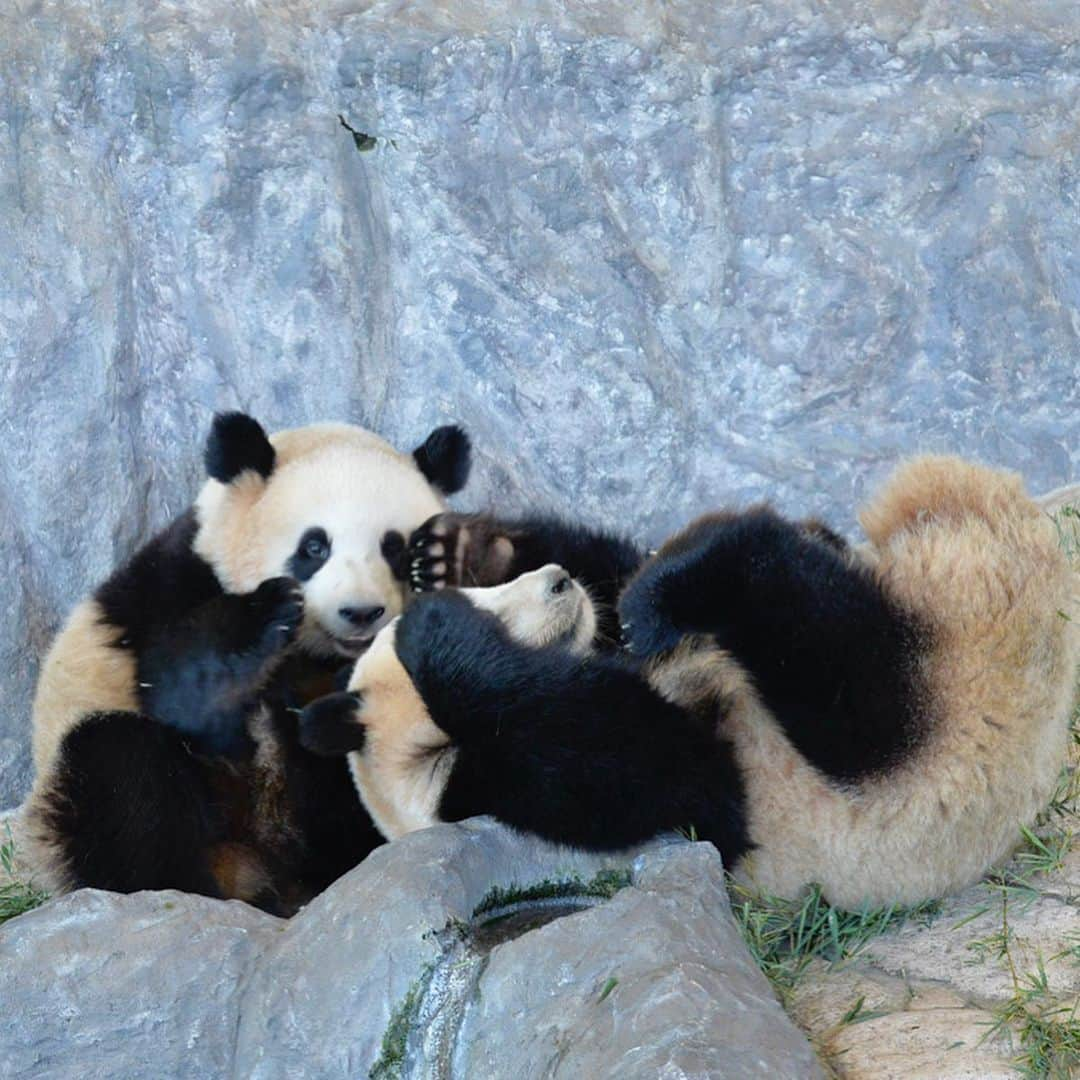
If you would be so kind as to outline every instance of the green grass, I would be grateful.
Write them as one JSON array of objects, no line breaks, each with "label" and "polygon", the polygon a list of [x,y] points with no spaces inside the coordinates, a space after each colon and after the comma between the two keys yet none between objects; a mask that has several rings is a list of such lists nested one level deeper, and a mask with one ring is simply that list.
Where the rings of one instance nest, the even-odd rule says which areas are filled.
[{"label": "green grass", "polygon": [[1080,504],[1067,504],[1051,515],[1057,529],[1060,543],[1062,548],[1074,563],[1080,562]]},{"label": "green grass", "polygon": [[[1002,928],[992,936],[997,942],[997,957],[1006,964],[1011,978],[1013,992],[1010,998],[994,1010],[994,1020],[985,1037],[1007,1036],[1018,1051],[1012,1062],[1021,1076],[1037,1080],[1070,1080],[1080,1074],[1080,1018],[1077,1014],[1080,999],[1074,999],[1071,1005],[1064,1003],[1052,989],[1042,957],[1037,958],[1035,971],[1023,974],[1018,973],[1011,949],[1014,939],[1008,923],[1009,896],[1002,893]],[[1066,949],[1052,960],[1074,954],[1074,949]]]},{"label": "green grass", "polygon": [[[1017,941],[1008,921],[1011,903],[1030,903],[1041,892],[1039,876],[1059,870],[1076,841],[1077,812],[1080,807],[1080,771],[1075,764],[1065,767],[1051,802],[1032,829],[1022,829],[1023,843],[1011,865],[1003,872],[988,876],[986,887],[998,891],[1001,907],[1001,922],[994,932],[970,946],[1006,966],[1012,983],[1012,996],[994,1011],[994,1021],[986,1037],[1009,1035],[1017,1052],[1013,1062],[1020,1075],[1035,1080],[1070,1080],[1080,1075],[1080,1000],[1068,985],[1060,994],[1054,991],[1042,957],[1037,958],[1034,972],[1019,972],[1012,950]],[[1080,930],[1071,939],[1073,943],[1049,959],[1080,963]],[[1072,717],[1073,756],[1080,745],[1080,701]],[[1075,545],[1069,554],[1077,555]]]},{"label": "green grass", "polygon": [[941,908],[937,901],[910,907],[896,905],[852,913],[830,905],[824,898],[819,887],[813,885],[801,900],[793,901],[750,890],[728,879],[733,912],[749,950],[782,999],[786,999],[809,964],[817,958],[833,965],[853,957],[870,941],[890,929],[912,920],[928,924]]},{"label": "green grass", "polygon": [[8,878],[12,879],[10,883],[0,886],[0,924],[39,906],[48,898],[48,894],[30,883],[26,883],[15,880],[15,845],[8,827],[6,840],[0,844],[0,867]]},{"label": "green grass", "polygon": [[379,1057],[368,1072],[369,1080],[397,1080],[402,1074],[409,1032],[415,1024],[434,966],[433,964],[423,971],[420,977],[411,985],[403,999],[393,1011],[381,1044]]},{"label": "green grass", "polygon": [[579,897],[592,897],[600,899],[608,899],[630,884],[631,876],[629,870],[602,870],[586,883],[577,877],[557,880],[547,880],[527,886],[512,886],[507,888],[493,887],[483,898],[473,911],[473,919],[489,912],[515,904],[532,901]]}]

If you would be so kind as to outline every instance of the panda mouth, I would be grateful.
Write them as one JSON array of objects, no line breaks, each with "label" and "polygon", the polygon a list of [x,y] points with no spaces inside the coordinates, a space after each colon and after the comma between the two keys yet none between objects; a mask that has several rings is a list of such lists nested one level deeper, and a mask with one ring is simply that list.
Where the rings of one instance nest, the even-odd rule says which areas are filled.
[{"label": "panda mouth", "polygon": [[339,637],[333,634],[328,635],[333,648],[342,656],[349,659],[356,659],[368,649],[374,640],[375,634],[371,633],[360,635],[354,635],[346,637]]},{"label": "panda mouth", "polygon": [[349,660],[355,660],[369,648],[376,634],[371,630],[351,635],[338,635],[319,623],[310,627],[307,641],[309,650],[324,654],[332,653],[337,656]]}]

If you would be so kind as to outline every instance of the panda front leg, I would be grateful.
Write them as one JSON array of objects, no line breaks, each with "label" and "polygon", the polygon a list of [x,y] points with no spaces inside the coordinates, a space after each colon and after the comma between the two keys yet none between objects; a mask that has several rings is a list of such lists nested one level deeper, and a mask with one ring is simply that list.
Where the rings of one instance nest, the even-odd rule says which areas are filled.
[{"label": "panda front leg", "polygon": [[245,594],[223,594],[157,630],[138,657],[140,703],[147,714],[192,738],[198,751],[216,754],[236,754],[251,745],[245,728],[247,712],[293,640],[304,614],[302,590],[292,578],[281,577],[265,580],[256,590]]},{"label": "panda front leg", "polygon": [[878,622],[888,606],[869,572],[848,560],[845,541],[817,522],[790,522],[765,506],[738,513],[721,513],[702,517],[665,543],[632,580],[620,600],[619,613],[631,652],[643,658],[670,650],[687,634],[709,634],[753,671],[771,658],[782,664],[784,657],[818,655],[830,671],[836,667],[838,638],[865,631]]},{"label": "panda front leg", "polygon": [[757,693],[797,749],[823,773],[847,783],[885,769],[918,740],[923,723],[919,703],[926,698],[920,682],[919,656],[929,633],[914,616],[891,599],[870,569],[852,558],[834,534],[783,519],[770,510],[759,508],[739,514],[722,514],[701,519],[667,543],[630,583],[619,604],[630,651],[642,660],[669,652],[688,635],[706,635],[747,671]]}]

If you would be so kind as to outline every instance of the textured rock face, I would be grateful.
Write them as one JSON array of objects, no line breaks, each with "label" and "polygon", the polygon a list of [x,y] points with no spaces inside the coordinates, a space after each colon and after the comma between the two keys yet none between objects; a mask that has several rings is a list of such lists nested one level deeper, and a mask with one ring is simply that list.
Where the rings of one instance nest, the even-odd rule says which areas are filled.
[{"label": "textured rock face", "polygon": [[[821,1075],[810,1046],[784,1014],[741,944],[729,912],[718,856],[708,844],[655,845],[633,860],[583,856],[519,837],[482,818],[460,826],[441,826],[384,846],[287,924],[246,906],[168,892],[120,896],[83,890],[0,927],[0,1038],[7,1076],[224,1077],[356,1076],[445,1078],[769,1076],[805,1080]],[[614,892],[613,898],[491,896],[492,889],[572,881]],[[582,908],[530,930],[552,914]]]},{"label": "textured rock face", "polygon": [[550,506],[655,539],[716,502],[770,496],[790,512],[822,511],[849,529],[854,501],[905,450],[954,449],[1022,470],[1037,491],[1073,479],[1080,459],[1076,343],[1080,321],[1076,13],[1071,2],[724,0],[663,3],[372,5],[306,0],[270,8],[208,0],[45,2],[0,13],[0,557],[6,576],[0,612],[0,805],[15,803],[28,784],[27,712],[38,659],[66,609],[190,499],[198,481],[198,448],[214,408],[245,406],[273,428],[335,416],[365,423],[404,446],[451,417],[471,427],[480,461],[463,505]]}]

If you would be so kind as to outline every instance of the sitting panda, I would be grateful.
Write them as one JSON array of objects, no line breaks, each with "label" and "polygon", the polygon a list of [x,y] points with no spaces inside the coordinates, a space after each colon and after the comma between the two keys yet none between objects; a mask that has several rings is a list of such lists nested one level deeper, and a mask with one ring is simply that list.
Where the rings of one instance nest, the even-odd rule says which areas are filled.
[{"label": "sitting panda", "polygon": [[33,751],[37,777],[28,805],[28,822],[47,885],[58,892],[84,885],[120,891],[174,887],[211,896],[243,899],[285,914],[360,860],[381,838],[366,818],[341,763],[315,757],[297,744],[296,718],[300,705],[333,688],[335,673],[363,653],[380,629],[401,612],[406,593],[406,538],[466,482],[470,461],[469,440],[457,426],[437,428],[410,458],[363,429],[346,424],[320,424],[267,435],[257,421],[239,412],[216,415],[205,449],[207,480],[196,501],[72,612],[43,663],[33,710]]},{"label": "sitting panda", "polygon": [[815,882],[840,907],[915,902],[964,888],[1006,855],[1049,798],[1064,760],[1080,650],[1075,625],[1061,614],[1076,603],[1076,582],[1049,521],[1023,493],[1018,478],[948,457],[925,457],[904,465],[860,517],[870,544],[850,549],[826,529],[788,522],[767,508],[706,516],[666,543],[634,576],[618,601],[628,652],[590,650],[596,619],[588,594],[559,567],[545,567],[500,587],[431,592],[383,630],[353,671],[347,691],[312,702],[301,717],[301,742],[320,754],[347,753],[361,799],[389,838],[436,822],[485,813],[553,841],[595,849],[620,848],[680,825],[715,843],[739,879],[788,898]]}]

